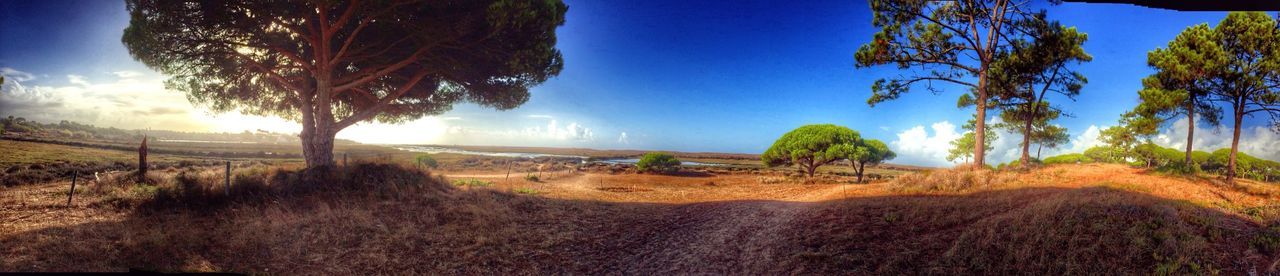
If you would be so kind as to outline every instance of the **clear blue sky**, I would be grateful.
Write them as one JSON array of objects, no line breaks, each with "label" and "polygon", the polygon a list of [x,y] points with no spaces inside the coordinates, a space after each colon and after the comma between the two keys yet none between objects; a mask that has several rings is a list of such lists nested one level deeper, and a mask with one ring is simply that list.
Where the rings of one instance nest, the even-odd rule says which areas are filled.
[{"label": "clear blue sky", "polygon": [[[662,0],[570,1],[566,25],[557,30],[566,65],[562,75],[535,89],[531,100],[519,109],[500,112],[464,103],[451,112],[407,126],[364,126],[399,133],[409,142],[455,144],[489,144],[734,152],[762,152],[781,134],[803,124],[830,123],[848,126],[868,137],[887,141],[904,154],[903,163],[934,165],[945,164],[935,158],[937,143],[947,137],[945,121],[956,128],[970,116],[972,109],[956,109],[955,100],[964,90],[954,86],[938,96],[921,89],[898,100],[870,107],[865,103],[873,80],[901,73],[892,66],[855,70],[852,56],[858,46],[870,40],[874,31],[868,5],[862,1],[736,1],[732,4]],[[193,107],[163,124],[133,121],[109,114],[92,114],[112,107],[66,103],[58,93],[86,97],[129,90],[139,83],[157,83],[164,78],[131,59],[119,41],[121,31],[129,22],[121,1],[0,1],[0,66],[15,74],[25,74],[17,90],[6,84],[6,95],[0,95],[0,113],[38,117],[44,114],[75,118],[102,125],[227,131],[241,125]],[[1119,114],[1135,105],[1141,78],[1152,72],[1145,64],[1147,52],[1168,42],[1185,27],[1199,23],[1216,24],[1226,14],[1214,12],[1178,12],[1115,4],[1068,4],[1050,7],[1049,16],[1090,34],[1085,48],[1095,60],[1077,68],[1091,80],[1076,103],[1055,100],[1076,116],[1057,121],[1071,130],[1072,136],[1086,141],[1089,128],[1114,125]],[[180,92],[165,92],[167,98],[181,100]],[[368,142],[407,142],[366,138]],[[1208,148],[1222,143],[1217,140],[1206,140]],[[1262,120],[1250,120],[1248,127],[1260,125]],[[143,92],[138,92],[142,101],[152,100]],[[1274,140],[1274,136],[1260,136],[1255,139]]]}]

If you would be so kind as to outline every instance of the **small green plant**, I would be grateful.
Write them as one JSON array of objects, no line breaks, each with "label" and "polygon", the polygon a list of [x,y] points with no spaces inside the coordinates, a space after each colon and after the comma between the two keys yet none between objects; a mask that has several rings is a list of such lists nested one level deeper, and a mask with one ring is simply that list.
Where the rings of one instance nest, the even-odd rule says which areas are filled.
[{"label": "small green plant", "polygon": [[418,165],[428,167],[433,169],[438,167],[438,162],[429,154],[421,154],[416,157],[415,160]]},{"label": "small green plant", "polygon": [[158,186],[144,183],[137,183],[132,186],[130,186],[121,198],[122,199],[131,203],[149,201],[156,198],[161,191]]},{"label": "small green plant", "polygon": [[1250,246],[1258,252],[1269,255],[1273,254],[1280,250],[1280,225],[1272,225],[1258,232],[1250,241]]},{"label": "small green plant", "polygon": [[897,213],[893,212],[889,212],[882,215],[882,219],[887,223],[891,223],[890,224],[894,223],[898,221],[900,217]]},{"label": "small green plant", "polygon": [[533,182],[539,182],[540,180],[540,179],[537,175],[529,174],[524,177],[525,180]]},{"label": "small green plant", "polygon": [[636,169],[642,172],[665,173],[672,173],[677,171],[681,163],[675,156],[667,153],[653,152],[645,153],[636,164]]},{"label": "small green plant", "polygon": [[453,186],[466,187],[485,187],[492,186],[493,182],[474,179],[456,179],[452,181]]},{"label": "small green plant", "polygon": [[520,194],[532,195],[536,195],[540,192],[531,188],[518,188],[513,190],[515,193]]}]

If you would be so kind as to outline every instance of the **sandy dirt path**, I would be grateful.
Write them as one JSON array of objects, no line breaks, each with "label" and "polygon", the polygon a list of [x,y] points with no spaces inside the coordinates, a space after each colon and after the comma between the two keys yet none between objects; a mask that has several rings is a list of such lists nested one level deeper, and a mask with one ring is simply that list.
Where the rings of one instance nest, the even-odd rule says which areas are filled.
[{"label": "sandy dirt path", "polygon": [[[626,233],[630,238],[619,240],[619,245],[602,247],[598,253],[614,255],[599,272],[630,274],[720,274],[742,272],[777,272],[774,265],[791,256],[776,250],[787,246],[776,238],[797,227],[793,222],[799,213],[817,205],[819,201],[847,196],[850,191],[872,189],[877,185],[815,185],[807,189],[768,199],[744,199],[678,204],[656,216],[636,223]],[[648,201],[656,198],[653,193],[686,193],[690,192],[645,185],[650,191],[635,193],[616,193],[597,189],[603,187],[626,186],[626,184],[601,184],[601,178],[607,179],[614,176],[588,173],[570,175],[535,184],[552,196],[562,195],[577,198],[593,198],[614,201]],[[506,174],[452,174],[444,173],[449,178],[503,178]],[[619,252],[612,252],[617,248],[626,248]]]}]

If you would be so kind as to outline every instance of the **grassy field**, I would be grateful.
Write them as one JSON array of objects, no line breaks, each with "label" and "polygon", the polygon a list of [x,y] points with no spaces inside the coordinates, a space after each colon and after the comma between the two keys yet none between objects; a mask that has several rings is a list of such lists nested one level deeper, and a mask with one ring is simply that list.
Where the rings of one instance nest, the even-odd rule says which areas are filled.
[{"label": "grassy field", "polygon": [[[0,271],[220,271],[293,274],[372,274],[395,273],[464,274],[1222,274],[1277,273],[1280,248],[1280,187],[1246,180],[1228,184],[1211,177],[1171,176],[1117,164],[1058,165],[1022,172],[1009,171],[925,170],[867,184],[849,184],[838,174],[807,182],[777,171],[691,169],[674,176],[563,168],[508,173],[495,166],[456,166],[452,163],[501,165],[502,159],[443,155],[443,168],[430,171],[386,160],[362,160],[324,174],[322,181],[308,180],[297,163],[252,163],[234,168],[231,189],[226,188],[220,168],[177,168],[156,170],[143,180],[121,173],[79,185],[72,206],[66,206],[68,183],[62,180],[7,188],[0,198]],[[47,160],[35,153],[24,153],[31,160]],[[90,152],[86,156],[114,156],[107,152]],[[45,151],[73,150],[50,145]]]}]

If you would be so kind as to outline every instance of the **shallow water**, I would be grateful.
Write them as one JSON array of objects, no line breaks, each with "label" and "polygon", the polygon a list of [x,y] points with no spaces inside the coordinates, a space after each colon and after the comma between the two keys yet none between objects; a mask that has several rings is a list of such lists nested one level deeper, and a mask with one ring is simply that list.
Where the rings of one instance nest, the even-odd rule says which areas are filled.
[{"label": "shallow water", "polygon": [[490,152],[474,151],[459,149],[431,146],[407,146],[395,146],[394,148],[407,151],[429,153],[429,154],[444,153],[475,155],[499,157],[529,158],[548,157],[571,158],[585,160],[589,157],[583,156],[534,153],[506,152]]},{"label": "shallow water", "polygon": [[[613,159],[611,160],[600,160],[595,162],[610,164],[633,164],[637,163],[640,159]],[[731,164],[717,163],[710,163],[691,161],[680,161],[682,166],[726,166]]]},{"label": "shallow water", "polygon": [[[474,155],[499,157],[522,158],[556,157],[557,158],[576,158],[587,164],[588,156],[565,155],[534,153],[510,152],[487,152],[432,146],[425,146],[404,145],[393,147],[397,149],[413,152],[419,152],[432,154],[443,153]],[[609,164],[636,164],[640,159],[632,158],[630,159],[619,159],[597,160],[590,162]],[[731,164],[717,163],[711,163],[691,161],[681,161],[682,166],[726,166]]]}]

